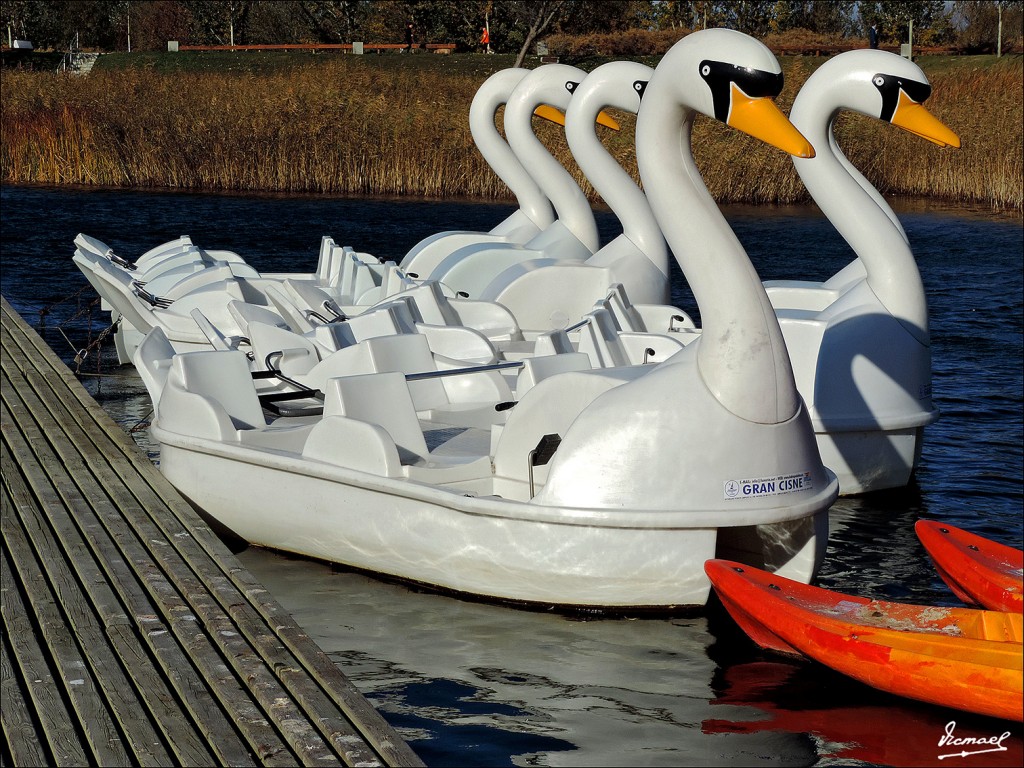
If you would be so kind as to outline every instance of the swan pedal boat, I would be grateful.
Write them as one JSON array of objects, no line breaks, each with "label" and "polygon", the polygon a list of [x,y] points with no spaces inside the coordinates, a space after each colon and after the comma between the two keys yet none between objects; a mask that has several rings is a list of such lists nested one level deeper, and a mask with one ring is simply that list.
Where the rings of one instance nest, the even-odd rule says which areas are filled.
[{"label": "swan pedal boat", "polygon": [[[229,349],[176,354],[168,367],[150,431],[161,446],[160,469],[183,494],[222,525],[252,543],[300,553],[444,589],[512,602],[591,609],[667,610],[704,604],[711,589],[702,564],[711,557],[733,557],[805,583],[815,576],[827,546],[828,510],[839,493],[837,477],[822,464],[806,409],[797,390],[780,328],[752,264],[692,167],[689,133],[696,113],[721,120],[789,152],[810,155],[814,150],[771,101],[782,90],[782,70],[771,51],[751,37],[728,30],[706,30],[687,36],[669,51],[650,80],[637,121],[637,158],[655,217],[695,294],[705,323],[700,337],[657,364],[555,372],[521,392],[502,424],[454,429],[442,420],[423,419],[412,399],[411,387],[437,378],[386,371],[328,378],[324,385],[322,415],[267,421],[243,351]],[[705,211],[703,218],[678,215],[692,205]]]},{"label": "swan pedal boat", "polygon": [[[542,380],[517,402],[505,424],[478,430],[418,419],[404,374],[394,372],[343,377],[327,382],[322,417],[266,420],[242,351],[177,353],[172,360],[150,431],[160,445],[160,470],[188,499],[220,524],[250,543],[318,558],[450,591],[505,601],[567,608],[668,611],[705,604],[710,586],[700,567],[704,560],[726,552],[807,582],[817,570],[827,541],[827,511],[838,489],[813,452],[792,461],[811,469],[788,479],[791,490],[777,495],[730,499],[713,463],[686,469],[691,491],[706,503],[644,506],[644,487],[622,489],[616,504],[587,503],[596,479],[576,468],[557,467],[562,440],[583,408],[601,395],[656,372],[657,366],[562,373]],[[642,456],[621,455],[621,462],[659,463],[664,475],[679,474],[672,447],[662,446]],[[550,499],[555,485],[581,502],[573,506]],[[777,465],[779,461],[750,454],[745,463]],[[808,426],[799,420],[771,431],[786,433]],[[758,441],[756,425],[747,442]]]},{"label": "swan pedal boat", "polygon": [[1022,663],[1024,659],[1022,614],[1014,613],[893,603],[842,594],[801,583],[736,562],[717,559],[705,563],[705,570],[724,606],[740,627],[762,648],[787,655],[809,658],[877,689],[921,701],[1000,718],[1021,721],[1024,702]]},{"label": "swan pedal boat", "polygon": [[935,521],[918,520],[915,525],[915,532],[931,558],[940,576],[958,598],[970,605],[979,605],[990,610],[1024,613],[1024,551],[1017,549],[953,526]]}]

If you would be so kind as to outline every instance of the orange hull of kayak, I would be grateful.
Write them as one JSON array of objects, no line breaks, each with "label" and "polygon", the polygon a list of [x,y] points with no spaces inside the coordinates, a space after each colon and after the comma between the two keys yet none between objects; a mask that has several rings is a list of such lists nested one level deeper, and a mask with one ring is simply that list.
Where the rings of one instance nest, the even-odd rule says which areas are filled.
[{"label": "orange hull of kayak", "polygon": [[858,598],[806,585],[743,564],[722,560],[709,560],[704,567],[724,606],[743,629],[761,646],[786,653],[803,655],[873,687],[913,699],[1000,718],[1024,721],[1024,617],[1019,614],[960,608],[909,605]]},{"label": "orange hull of kayak", "polygon": [[957,596],[966,603],[1001,611],[1024,612],[1024,552],[955,527],[933,521],[918,520],[914,529],[941,577]]}]

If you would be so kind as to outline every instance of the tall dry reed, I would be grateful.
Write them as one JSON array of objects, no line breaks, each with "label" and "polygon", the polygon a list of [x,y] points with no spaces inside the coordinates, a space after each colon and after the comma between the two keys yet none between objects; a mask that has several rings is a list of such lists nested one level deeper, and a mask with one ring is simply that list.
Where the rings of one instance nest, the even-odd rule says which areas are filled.
[{"label": "tall dry reed", "polygon": [[[373,66],[346,56],[289,72],[268,74],[200,73],[157,74],[149,71],[95,72],[87,77],[7,71],[2,74],[0,173],[5,183],[56,183],[222,190],[261,190],[440,197],[505,198],[509,193],[474,148],[467,121],[469,102],[484,77],[396,68],[384,75]],[[978,70],[954,69],[934,76],[930,110],[962,136],[963,149],[944,151],[901,130],[864,117],[843,115],[837,123],[837,138],[846,155],[884,194],[932,196],[1020,211],[1024,206],[1022,155],[1022,65],[1020,57]],[[788,156],[712,121],[699,118],[694,130],[694,151],[710,192],[722,202],[787,203],[807,199]],[[624,127],[618,134],[600,130],[611,152],[636,176],[631,115],[619,115]],[[785,59],[787,86],[778,103],[785,112],[812,68],[807,59]],[[561,131],[553,125],[539,125],[540,136],[588,190],[593,192],[573,163]]]}]

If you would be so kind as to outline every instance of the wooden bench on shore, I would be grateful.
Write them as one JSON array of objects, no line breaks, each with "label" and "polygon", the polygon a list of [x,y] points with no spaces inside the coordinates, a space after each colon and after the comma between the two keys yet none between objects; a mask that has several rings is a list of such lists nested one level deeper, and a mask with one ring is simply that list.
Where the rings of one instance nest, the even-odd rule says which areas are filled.
[{"label": "wooden bench on shore", "polygon": [[[285,51],[338,51],[352,53],[354,43],[343,43],[341,44],[288,44],[224,45],[201,46],[195,45],[178,45],[178,51],[230,51],[251,52],[284,50]],[[411,48],[441,54],[447,54],[453,52],[457,46],[453,43],[414,43]],[[395,51],[404,50],[410,47],[403,43],[362,43],[363,52],[376,51]]]},{"label": "wooden bench on shore", "polygon": [[367,765],[417,766],[424,764],[351,682],[240,563],[88,393],[46,343],[0,297],[0,466],[2,510],[0,684],[2,693],[0,762],[5,765]]}]

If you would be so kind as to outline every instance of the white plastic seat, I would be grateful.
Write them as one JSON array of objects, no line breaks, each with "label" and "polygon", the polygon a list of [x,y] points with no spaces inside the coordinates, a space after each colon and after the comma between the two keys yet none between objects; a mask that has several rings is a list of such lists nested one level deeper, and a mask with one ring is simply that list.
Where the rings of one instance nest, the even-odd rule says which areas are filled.
[{"label": "white plastic seat", "polygon": [[299,453],[312,426],[311,421],[281,420],[268,424],[251,378],[245,354],[238,351],[200,351],[178,354],[173,359],[160,402],[159,421],[163,428],[182,434],[227,442],[237,442],[251,446]]},{"label": "white plastic seat", "polygon": [[239,341],[237,337],[231,338],[227,337],[215,326],[208,319],[199,308],[194,308],[190,314],[209,341],[214,350],[226,350],[237,349]]},{"label": "white plastic seat", "polygon": [[158,415],[161,395],[165,387],[172,360],[176,352],[161,327],[155,327],[146,335],[136,349],[133,358],[133,362],[147,390],[154,408],[154,413]]},{"label": "white plastic seat", "polygon": [[341,308],[330,294],[319,287],[310,282],[291,279],[285,279],[283,285],[286,293],[300,310],[306,313],[317,313],[326,323],[345,316]]},{"label": "white plastic seat", "polygon": [[249,324],[248,332],[255,363],[258,369],[267,368],[267,356],[273,355],[271,362],[273,367],[289,377],[300,376],[309,372],[320,360],[319,350],[314,342],[307,337],[284,328],[255,321]]},{"label": "white plastic seat", "polygon": [[[486,455],[473,457],[431,454],[428,450],[409,388],[402,372],[391,372],[335,378],[328,381],[325,391],[324,424],[317,428],[317,435],[307,448],[306,455],[337,463],[324,440],[325,433],[334,430],[345,432],[349,444],[358,436],[344,421],[330,419],[341,416],[378,427],[393,441],[403,474],[410,479],[439,484],[489,477],[491,473],[490,457]],[[365,453],[374,449],[382,453],[378,464],[386,470],[395,466],[387,457],[388,443],[380,441],[380,435],[375,431],[361,430],[359,437],[365,441]],[[343,450],[351,451],[351,444]]]},{"label": "white plastic seat", "polygon": [[590,358],[583,352],[571,352],[559,354],[530,357],[523,360],[523,366],[518,376],[516,386],[516,399],[520,398],[542,380],[556,374],[565,372],[587,370],[591,369]]},{"label": "white plastic seat", "polygon": [[286,329],[288,325],[282,317],[267,307],[241,301],[233,300],[227,304],[228,311],[243,335],[248,336],[248,327],[250,322],[256,321]]},{"label": "white plastic seat", "polygon": [[307,315],[281,288],[271,285],[265,289],[266,296],[273,308],[284,320],[290,329],[297,333],[304,333],[313,329],[314,325],[309,319]]},{"label": "white plastic seat", "polygon": [[692,330],[697,328],[689,315],[678,308],[666,305],[634,305],[629,300],[624,287],[621,283],[615,283],[611,287],[605,300],[621,330],[631,332],[665,333],[684,330]]}]

